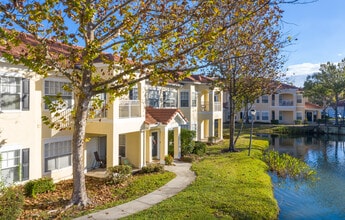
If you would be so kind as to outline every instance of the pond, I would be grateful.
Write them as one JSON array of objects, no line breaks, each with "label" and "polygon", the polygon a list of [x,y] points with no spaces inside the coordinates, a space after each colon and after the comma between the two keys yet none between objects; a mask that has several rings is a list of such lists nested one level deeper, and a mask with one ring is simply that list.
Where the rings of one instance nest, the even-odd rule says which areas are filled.
[{"label": "pond", "polygon": [[271,148],[283,153],[287,153],[301,159],[317,171],[317,181],[302,181],[284,180],[272,175],[272,179],[274,186],[274,192],[280,208],[279,220],[292,219],[345,219],[345,137],[331,136],[320,136],[316,137],[310,136],[305,137],[271,137]]}]

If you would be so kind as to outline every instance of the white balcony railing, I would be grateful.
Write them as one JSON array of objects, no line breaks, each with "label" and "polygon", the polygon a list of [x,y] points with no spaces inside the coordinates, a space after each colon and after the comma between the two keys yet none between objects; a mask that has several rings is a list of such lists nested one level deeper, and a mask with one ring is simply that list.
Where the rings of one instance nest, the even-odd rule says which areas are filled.
[{"label": "white balcony railing", "polygon": [[51,114],[51,123],[55,125],[54,127],[60,129],[58,130],[62,129],[62,130],[67,128],[72,125],[72,107],[65,109],[61,111],[57,112]]},{"label": "white balcony railing", "polygon": [[295,103],[291,100],[280,100],[279,102],[279,106],[293,106],[294,104]]},{"label": "white balcony railing", "polygon": [[221,111],[222,110],[222,106],[220,102],[214,102],[214,111]]},{"label": "white balcony railing", "polygon": [[126,118],[141,117],[140,104],[139,100],[120,100],[119,107],[119,118]]}]

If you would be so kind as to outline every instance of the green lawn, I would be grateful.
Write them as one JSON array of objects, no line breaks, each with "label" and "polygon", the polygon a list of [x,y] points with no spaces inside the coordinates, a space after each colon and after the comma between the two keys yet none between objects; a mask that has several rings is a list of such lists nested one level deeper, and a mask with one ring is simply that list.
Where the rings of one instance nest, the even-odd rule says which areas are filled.
[{"label": "green lawn", "polygon": [[149,209],[125,219],[214,219],[218,218],[225,219],[277,219],[279,209],[276,201],[273,195],[273,187],[269,176],[267,173],[267,167],[265,163],[261,161],[262,151],[268,144],[267,140],[253,139],[253,146],[251,156],[247,156],[248,154],[247,148],[249,141],[248,135],[240,137],[236,147],[241,152],[231,153],[220,153],[221,149],[228,148],[227,140],[220,144],[209,147],[210,155],[205,157],[202,161],[194,163],[192,167],[197,176],[196,181],[179,194]]}]

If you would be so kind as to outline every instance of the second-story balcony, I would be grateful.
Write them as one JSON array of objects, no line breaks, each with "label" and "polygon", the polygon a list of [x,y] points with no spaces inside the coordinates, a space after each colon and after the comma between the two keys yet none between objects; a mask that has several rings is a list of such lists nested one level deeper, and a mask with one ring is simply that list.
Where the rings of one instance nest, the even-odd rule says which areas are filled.
[{"label": "second-story balcony", "polygon": [[219,111],[223,110],[222,109],[222,105],[221,102],[214,102],[214,112]]},{"label": "second-story balcony", "polygon": [[294,104],[293,100],[279,100],[279,106],[294,106]]},{"label": "second-story balcony", "polygon": [[[207,112],[211,111],[210,107],[210,103],[208,102],[201,101],[200,106],[200,111],[203,112]],[[213,112],[221,111],[222,109],[222,104],[219,102],[214,102],[213,105]]]},{"label": "second-story balcony", "polygon": [[201,101],[200,106],[200,111],[205,112],[211,111],[210,110],[209,102]]},{"label": "second-story balcony", "polygon": [[140,105],[140,101],[138,100],[120,100],[119,107],[119,118],[130,118],[139,117],[141,116]]}]

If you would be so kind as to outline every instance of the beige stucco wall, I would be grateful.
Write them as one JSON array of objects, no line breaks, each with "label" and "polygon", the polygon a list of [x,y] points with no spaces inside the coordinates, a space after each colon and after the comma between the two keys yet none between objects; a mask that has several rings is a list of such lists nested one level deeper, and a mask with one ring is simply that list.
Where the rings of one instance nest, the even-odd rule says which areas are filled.
[{"label": "beige stucco wall", "polygon": [[126,136],[126,156],[130,163],[136,167],[141,167],[141,153],[140,155],[141,149],[141,143],[142,139],[141,136],[141,132],[134,132],[130,133],[127,133]]},{"label": "beige stucco wall", "polygon": [[[24,148],[30,148],[30,160],[36,156],[34,155],[41,155],[42,150],[41,147],[41,130],[42,126],[40,106],[41,108],[41,91],[36,89],[36,82],[41,80],[33,74],[30,74],[28,70],[19,66],[15,66],[0,62],[0,75],[30,78],[30,107],[29,111],[15,110],[2,110],[0,114],[0,140],[5,140],[6,144],[1,149],[2,151]],[[41,177],[42,173],[42,166],[39,159],[36,163],[30,163],[29,170],[29,178],[33,179]]]}]

